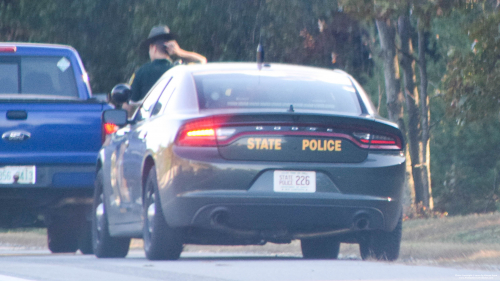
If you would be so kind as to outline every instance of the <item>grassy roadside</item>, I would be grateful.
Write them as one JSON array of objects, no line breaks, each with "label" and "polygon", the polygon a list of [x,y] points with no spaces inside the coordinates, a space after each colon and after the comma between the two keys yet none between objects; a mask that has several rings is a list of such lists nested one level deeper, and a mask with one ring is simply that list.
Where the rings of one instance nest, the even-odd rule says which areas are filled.
[{"label": "grassy roadside", "polygon": [[483,268],[500,270],[500,213],[476,215],[462,216],[433,219],[423,219],[407,221],[404,225],[403,243],[401,254],[401,260],[406,261],[424,261],[431,264],[436,263],[444,265],[452,265],[479,266]]},{"label": "grassy roadside", "polygon": [[[426,219],[420,219],[405,221],[403,225],[403,241],[401,247],[400,262],[434,265],[477,267],[493,270],[500,270],[500,213]],[[291,255],[300,256],[300,242],[296,241],[288,245],[268,244],[264,246],[237,246],[229,247],[188,245],[185,250],[193,252],[225,252],[258,253],[265,255]],[[46,249],[46,232],[43,228],[34,230],[20,230],[0,231],[0,250],[20,248]],[[359,259],[359,249],[357,245],[342,244],[340,257],[346,259]],[[142,240],[133,240],[132,247],[142,248]]]}]

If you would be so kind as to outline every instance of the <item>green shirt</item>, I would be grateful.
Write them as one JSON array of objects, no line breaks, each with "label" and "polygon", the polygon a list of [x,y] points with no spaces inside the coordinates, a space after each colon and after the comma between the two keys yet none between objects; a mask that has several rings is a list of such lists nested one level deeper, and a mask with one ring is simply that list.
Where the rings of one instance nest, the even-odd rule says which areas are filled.
[{"label": "green shirt", "polygon": [[135,72],[131,87],[132,93],[130,99],[135,102],[142,100],[146,95],[151,88],[163,74],[173,66],[173,65],[169,60],[165,59],[158,59],[151,62],[147,63],[142,66]]}]

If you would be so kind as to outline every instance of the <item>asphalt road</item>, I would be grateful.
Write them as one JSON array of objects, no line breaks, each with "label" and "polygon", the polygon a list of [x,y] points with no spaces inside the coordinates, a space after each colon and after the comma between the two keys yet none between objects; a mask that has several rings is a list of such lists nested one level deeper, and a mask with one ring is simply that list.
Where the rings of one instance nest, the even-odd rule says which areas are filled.
[{"label": "asphalt road", "polygon": [[71,254],[51,254],[46,250],[2,250],[0,254],[0,281],[50,280],[55,281],[111,280],[130,281],[165,280],[188,281],[198,280],[211,281],[236,280],[240,281],[317,280],[464,280],[500,280],[500,272],[425,266],[413,266],[396,263],[378,262],[371,262],[356,260],[305,260],[295,255],[280,255],[249,253],[209,252],[184,252],[179,261],[150,261],[145,258],[143,251],[133,249],[125,259],[98,259],[91,255]]}]

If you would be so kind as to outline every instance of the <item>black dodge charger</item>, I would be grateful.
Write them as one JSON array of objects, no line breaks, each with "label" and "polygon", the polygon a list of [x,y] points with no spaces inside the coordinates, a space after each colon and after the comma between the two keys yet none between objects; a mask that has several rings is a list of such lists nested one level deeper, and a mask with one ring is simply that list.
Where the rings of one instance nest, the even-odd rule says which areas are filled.
[{"label": "black dodge charger", "polygon": [[378,116],[366,93],[352,77],[343,71],[279,64],[233,63],[214,63],[203,65],[180,65],[166,72],[150,91],[132,117],[128,119],[125,110],[108,110],[104,114],[105,127],[111,134],[99,154],[94,201],[93,246],[97,257],[123,257],[127,255],[131,238],[143,238],[147,258],[153,260],[178,259],[185,244],[228,245],[261,245],[267,243],[287,243],[300,238],[303,257],[308,258],[338,258],[340,243],[359,243],[362,258],[394,260],[398,258],[402,227],[402,191],[405,173],[404,139],[397,125]]}]

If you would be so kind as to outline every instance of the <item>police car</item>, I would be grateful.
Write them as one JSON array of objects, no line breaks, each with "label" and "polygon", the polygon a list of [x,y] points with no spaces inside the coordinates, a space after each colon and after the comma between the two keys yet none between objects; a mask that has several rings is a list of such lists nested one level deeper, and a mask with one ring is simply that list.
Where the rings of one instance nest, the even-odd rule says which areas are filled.
[{"label": "police car", "polygon": [[204,65],[179,65],[166,72],[150,91],[130,120],[124,110],[105,111],[103,118],[111,135],[99,154],[94,202],[93,245],[97,257],[123,257],[127,255],[131,238],[143,238],[147,258],[153,260],[178,259],[185,244],[224,245],[261,245],[267,243],[288,243],[299,238],[304,258],[337,258],[340,243],[359,243],[362,257],[393,260],[398,258],[402,227],[402,190],[405,172],[404,139],[397,125],[378,116],[366,93],[352,77],[343,71],[279,64],[231,63],[213,63]]}]

